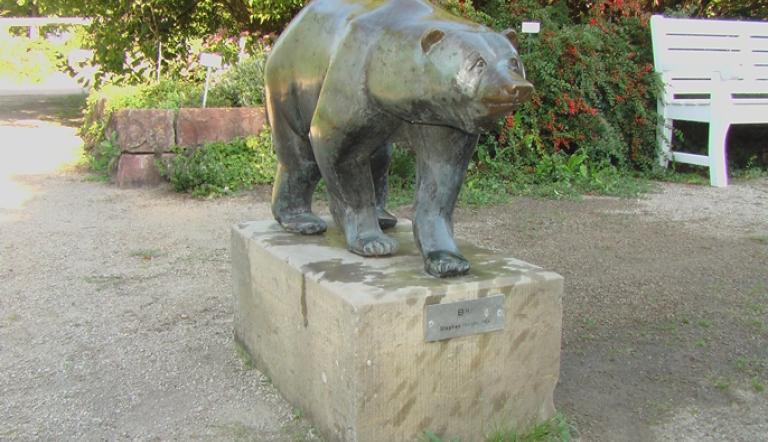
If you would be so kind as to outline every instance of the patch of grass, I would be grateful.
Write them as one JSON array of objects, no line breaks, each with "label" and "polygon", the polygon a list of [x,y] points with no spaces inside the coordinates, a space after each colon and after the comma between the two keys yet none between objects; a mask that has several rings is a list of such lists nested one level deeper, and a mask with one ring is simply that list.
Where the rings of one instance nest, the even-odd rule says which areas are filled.
[{"label": "patch of grass", "polygon": [[162,255],[161,251],[157,249],[139,249],[130,252],[130,256],[140,258],[144,260],[151,260],[158,257]]},{"label": "patch of grass", "polygon": [[729,171],[731,176],[736,179],[750,180],[768,176],[768,171],[760,166],[757,156],[753,156],[749,158],[743,168],[735,169]]},{"label": "patch of grass", "polygon": [[714,387],[720,390],[726,390],[730,387],[731,383],[731,382],[724,378],[720,377],[716,377],[712,379],[711,378],[711,382]]},{"label": "patch of grass", "polygon": [[86,276],[84,279],[85,282],[93,284],[104,284],[115,283],[123,280],[125,278],[120,275],[98,275],[94,276]]},{"label": "patch of grass", "polygon": [[82,178],[84,182],[99,182],[106,183],[110,182],[111,178],[107,175],[99,174],[89,174],[91,175],[86,175]]},{"label": "patch of grass", "polygon": [[750,313],[760,316],[765,314],[768,309],[768,305],[767,307],[766,304],[760,303],[750,303],[752,304],[748,304],[747,309],[748,309]]},{"label": "patch of grass", "polygon": [[558,414],[549,420],[535,426],[523,433],[519,433],[513,430],[503,430],[495,432],[486,438],[486,442],[552,442],[559,441],[566,442],[572,439],[571,432],[573,428],[566,420],[562,414]]},{"label": "patch of grass", "polygon": [[765,373],[768,373],[768,360],[761,359],[756,357],[750,357],[740,356],[733,363],[734,367],[739,371],[747,374],[751,376],[759,376]]},{"label": "patch of grass", "polygon": [[[566,421],[566,417],[559,413],[552,418],[536,425],[524,432],[520,433],[513,429],[504,429],[495,431],[485,438],[485,442],[568,442],[572,440],[571,432],[574,431],[574,427]],[[458,438],[446,441],[436,434],[430,431],[424,431],[422,440],[428,442],[459,442]]]},{"label": "patch of grass", "polygon": [[215,425],[215,427],[219,429],[228,436],[228,439],[236,441],[247,441],[258,440],[259,431],[256,429],[239,422],[235,422],[223,425]]},{"label": "patch of grass", "polygon": [[644,176],[649,179],[670,183],[687,184],[699,186],[709,186],[709,176],[707,173],[707,169],[680,163],[670,162],[668,167],[657,167],[645,173]]},{"label": "patch of grass", "polygon": [[295,419],[284,426],[283,430],[288,436],[292,442],[303,442],[316,441],[323,442],[324,440],[312,426],[307,425],[307,423],[300,420]]},{"label": "patch of grass", "polygon": [[427,442],[459,442],[459,439],[452,439],[449,441],[444,441],[441,437],[430,431],[425,431],[423,434],[422,441]]},{"label": "patch of grass", "polygon": [[753,390],[758,393],[762,393],[765,389],[764,385],[758,377],[754,377],[753,379],[752,377],[751,383]]},{"label": "patch of grass", "polygon": [[707,329],[710,328],[712,325],[712,321],[710,320],[705,319],[701,319],[696,322],[696,324],[701,328]]},{"label": "patch of grass", "polygon": [[235,352],[237,356],[241,361],[243,365],[243,368],[247,370],[251,370],[255,368],[254,362],[250,354],[247,350],[243,344],[238,341],[235,341]]},{"label": "patch of grass", "polygon": [[704,339],[700,339],[696,341],[695,346],[699,348],[703,348],[707,346],[707,344],[705,340]]},{"label": "patch of grass", "polygon": [[748,363],[747,359],[743,357],[740,357],[735,360],[734,364],[737,369],[741,371],[745,371],[748,365]]},{"label": "patch of grass", "polygon": [[758,332],[767,332],[768,330],[768,326],[765,322],[760,319],[756,318],[752,318],[747,322],[748,326],[749,326]]},{"label": "patch of grass", "polygon": [[663,322],[658,325],[658,327],[659,331],[668,333],[674,335],[678,334],[678,328],[679,326],[677,322],[671,321],[669,322]]},{"label": "patch of grass", "polygon": [[648,178],[660,181],[674,183],[705,186],[710,184],[709,178],[704,173],[704,171],[698,172],[676,171],[676,165],[670,162],[670,167],[666,169],[659,169],[649,173]]},{"label": "patch of grass", "polygon": [[742,306],[743,320],[749,327],[760,333],[768,332],[768,322],[765,321],[765,316],[768,312],[768,291],[763,282],[758,282],[751,290],[749,294],[749,300],[746,304]]},{"label": "patch of grass", "polygon": [[97,275],[93,276],[87,276],[83,279],[86,283],[97,285],[96,291],[99,292],[109,288],[114,287],[126,282],[126,277],[119,275]]},{"label": "patch of grass", "polygon": [[754,235],[748,236],[748,240],[749,239],[760,244],[768,244],[768,234],[764,234],[766,235]]},{"label": "patch of grass", "polygon": [[612,347],[608,352],[611,357],[622,356],[628,356],[634,353],[635,351],[636,350],[632,347],[626,346],[623,346],[619,347]]}]

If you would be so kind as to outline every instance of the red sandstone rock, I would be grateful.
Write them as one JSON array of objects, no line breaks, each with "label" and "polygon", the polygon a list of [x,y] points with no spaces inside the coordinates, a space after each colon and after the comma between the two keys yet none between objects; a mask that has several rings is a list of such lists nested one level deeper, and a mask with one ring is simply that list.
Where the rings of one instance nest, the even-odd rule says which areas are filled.
[{"label": "red sandstone rock", "polygon": [[184,108],[179,111],[176,128],[176,141],[178,145],[187,146],[198,146],[208,142],[221,141],[228,141],[238,137],[243,137],[256,134],[262,129],[265,120],[263,108]]},{"label": "red sandstone rock", "polygon": [[155,153],[159,154],[170,151],[171,147],[175,145],[174,117],[174,110],[150,109],[122,109],[115,112],[111,123],[113,130],[117,132],[117,139],[118,145],[123,153]]},{"label": "red sandstone rock", "polygon": [[164,182],[164,178],[160,174],[155,164],[156,160],[160,158],[164,161],[167,161],[175,155],[171,154],[164,154],[160,157],[153,154],[128,154],[121,155],[118,164],[117,172],[115,180],[118,187],[122,188],[131,187],[155,186]]}]

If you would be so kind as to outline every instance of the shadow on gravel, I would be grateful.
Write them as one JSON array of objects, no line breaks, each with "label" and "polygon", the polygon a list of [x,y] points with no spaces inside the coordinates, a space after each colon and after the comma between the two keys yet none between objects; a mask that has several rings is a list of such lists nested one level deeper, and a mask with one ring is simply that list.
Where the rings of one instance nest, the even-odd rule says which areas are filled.
[{"label": "shadow on gravel", "polygon": [[0,95],[0,123],[21,120],[37,120],[56,123],[70,127],[79,127],[82,122],[82,114],[85,104],[86,95],[79,94],[75,95],[60,95],[52,94],[50,95]]}]

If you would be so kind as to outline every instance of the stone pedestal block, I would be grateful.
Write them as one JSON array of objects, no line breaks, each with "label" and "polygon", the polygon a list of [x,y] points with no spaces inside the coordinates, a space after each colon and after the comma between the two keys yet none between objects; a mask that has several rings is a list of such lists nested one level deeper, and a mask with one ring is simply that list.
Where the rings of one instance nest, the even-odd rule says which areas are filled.
[{"label": "stone pedestal block", "polygon": [[153,154],[122,154],[119,159],[115,181],[118,187],[123,188],[131,187],[154,186],[163,183],[164,179],[160,174],[156,166],[156,160],[161,159],[167,162],[175,156],[172,154],[164,154],[160,157]]},{"label": "stone pedestal block", "polygon": [[177,120],[177,144],[183,146],[199,146],[209,142],[228,141],[238,137],[244,137],[258,134],[261,130],[265,121],[263,108],[181,108]]},{"label": "stone pedestal block", "polygon": [[112,129],[117,133],[117,143],[122,153],[155,153],[160,154],[169,151],[175,144],[175,135],[174,124],[175,116],[173,110],[151,109],[122,109],[115,112],[111,122]]},{"label": "stone pedestal block", "polygon": [[[426,274],[412,238],[410,224],[406,222],[389,232],[401,242],[399,255],[386,258],[363,258],[346,251],[341,233],[332,226],[324,236],[301,236],[285,232],[273,221],[237,224],[232,231],[232,259],[235,295],[235,337],[251,354],[258,368],[267,374],[289,402],[301,409],[329,441],[393,442],[418,440],[426,429],[448,440],[477,441],[497,429],[523,428],[554,415],[553,392],[559,376],[563,279],[558,275],[529,264],[465,244],[460,247],[473,266],[469,276],[439,280]],[[462,322],[462,314],[489,318],[488,300],[499,302],[489,313],[499,315],[500,330],[426,342],[431,327],[441,327],[443,337],[478,324]],[[434,308],[443,309],[442,317],[437,317]]]}]

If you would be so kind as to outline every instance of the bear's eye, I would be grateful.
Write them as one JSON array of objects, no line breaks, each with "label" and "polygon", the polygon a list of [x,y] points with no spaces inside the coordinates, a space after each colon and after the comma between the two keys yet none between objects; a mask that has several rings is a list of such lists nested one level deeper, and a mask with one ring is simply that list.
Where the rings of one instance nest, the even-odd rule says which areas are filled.
[{"label": "bear's eye", "polygon": [[471,70],[484,70],[487,65],[486,61],[482,58],[478,58],[474,64],[470,69]]},{"label": "bear's eye", "polygon": [[512,58],[509,62],[512,69],[513,70],[519,72],[520,72],[520,63],[516,58]]}]

